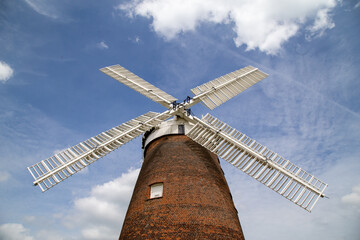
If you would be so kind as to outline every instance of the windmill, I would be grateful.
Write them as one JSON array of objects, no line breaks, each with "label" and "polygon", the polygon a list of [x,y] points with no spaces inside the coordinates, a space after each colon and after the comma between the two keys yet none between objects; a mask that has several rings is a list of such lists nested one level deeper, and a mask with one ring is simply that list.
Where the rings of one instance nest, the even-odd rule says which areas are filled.
[{"label": "windmill", "polygon": [[[143,134],[144,160],[124,222],[120,239],[173,239],[182,235],[187,239],[203,238],[240,239],[244,238],[228,186],[218,161],[220,157],[271,189],[302,208],[310,212],[320,197],[323,197],[327,184],[307,172],[239,131],[209,114],[199,118],[191,114],[190,108],[200,102],[211,110],[232,98],[266,77],[265,73],[256,68],[249,66],[225,75],[192,89],[193,97],[188,97],[180,103],[173,97],[139,77],[119,65],[113,65],[99,70],[163,106],[168,110],[161,113],[149,112],[124,123],[54,155],[27,168],[35,180],[33,184],[46,191],[87,166],[140,135]],[[194,230],[194,225],[199,230]]]}]

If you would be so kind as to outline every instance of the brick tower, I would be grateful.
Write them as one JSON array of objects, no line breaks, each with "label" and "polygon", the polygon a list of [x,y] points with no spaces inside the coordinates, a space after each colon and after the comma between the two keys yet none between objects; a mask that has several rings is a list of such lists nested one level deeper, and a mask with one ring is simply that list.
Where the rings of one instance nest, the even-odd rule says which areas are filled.
[{"label": "brick tower", "polygon": [[207,150],[184,135],[185,131],[190,128],[189,124],[181,119],[176,119],[161,124],[160,128],[146,135],[144,146],[144,160],[124,222],[119,239],[240,239],[244,239],[237,213],[225,178],[217,156]]}]

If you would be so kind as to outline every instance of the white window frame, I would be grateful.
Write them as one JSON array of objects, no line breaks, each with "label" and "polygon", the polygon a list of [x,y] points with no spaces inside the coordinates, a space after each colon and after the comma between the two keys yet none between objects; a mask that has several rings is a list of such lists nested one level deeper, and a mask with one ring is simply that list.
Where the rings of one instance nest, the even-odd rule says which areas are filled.
[{"label": "white window frame", "polygon": [[155,183],[151,185],[150,186],[150,199],[157,198],[159,198],[163,196],[163,184],[162,182],[160,183]]}]

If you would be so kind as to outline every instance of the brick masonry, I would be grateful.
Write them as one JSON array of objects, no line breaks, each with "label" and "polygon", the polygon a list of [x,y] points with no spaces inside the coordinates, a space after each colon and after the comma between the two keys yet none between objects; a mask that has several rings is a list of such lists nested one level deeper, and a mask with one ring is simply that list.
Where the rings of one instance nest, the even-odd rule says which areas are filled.
[{"label": "brick masonry", "polygon": [[[119,239],[173,239],[244,239],[238,216],[225,178],[218,159],[216,155],[210,152],[184,135],[169,135],[157,139],[148,145],[145,153],[145,157],[124,222],[121,234]],[[150,199],[150,184],[163,182],[163,194],[161,198]]]}]

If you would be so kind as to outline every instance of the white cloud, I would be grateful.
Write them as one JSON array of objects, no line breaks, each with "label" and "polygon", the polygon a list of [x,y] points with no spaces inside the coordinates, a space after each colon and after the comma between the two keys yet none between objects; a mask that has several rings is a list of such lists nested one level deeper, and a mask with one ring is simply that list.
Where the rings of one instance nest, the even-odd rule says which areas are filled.
[{"label": "white cloud", "polygon": [[115,230],[108,227],[108,226],[98,225],[100,226],[86,228],[82,229],[81,232],[84,239],[117,239],[119,234],[120,234],[120,230],[121,229],[117,228]]},{"label": "white cloud", "polygon": [[100,49],[107,49],[110,47],[104,42],[106,41],[101,41],[101,42],[97,44],[97,47]]},{"label": "white cloud", "polygon": [[139,36],[134,36],[136,37],[130,37],[127,39],[133,43],[140,44],[141,42],[141,40]]},{"label": "white cloud", "polygon": [[360,2],[359,2],[353,7],[356,8],[360,7]]},{"label": "white cloud", "polygon": [[88,197],[80,198],[75,200],[73,209],[75,213],[70,214],[67,218],[68,227],[76,227],[81,229],[81,234],[84,239],[113,239],[117,238],[120,232],[122,224],[122,221],[125,215],[137,177],[139,173],[140,169],[131,169],[126,173],[122,174],[121,177],[107,183],[93,187]]},{"label": "white cloud", "polygon": [[323,35],[327,29],[331,29],[335,27],[335,23],[334,23],[329,15],[329,9],[322,9],[318,11],[313,25],[307,28],[310,32],[310,35],[315,36],[319,36],[319,37]]},{"label": "white cloud", "polygon": [[47,229],[44,229],[40,231],[36,234],[36,239],[47,240],[63,240],[67,239],[62,236],[60,235],[64,235],[62,233],[58,233],[58,232]]},{"label": "white cloud", "polygon": [[6,83],[5,82],[12,77],[14,71],[13,70],[8,64],[2,61],[0,61],[0,82]]},{"label": "white cloud", "polygon": [[49,5],[49,1],[39,0],[25,0],[26,3],[35,11],[39,14],[49,17],[53,19],[58,19],[59,17],[56,8],[54,8],[50,3]]},{"label": "white cloud", "polygon": [[137,35],[134,39],[135,44],[136,43],[139,43],[140,41],[140,39]]},{"label": "white cloud", "polygon": [[0,171],[0,184],[1,182],[5,182],[10,178],[10,174],[8,172],[4,171]]},{"label": "white cloud", "polygon": [[247,50],[251,50],[258,49],[269,54],[277,54],[283,44],[296,34],[301,27],[305,27],[313,36],[323,34],[326,29],[333,28],[334,24],[329,14],[336,5],[336,0],[308,0],[298,1],[276,0],[243,0],[239,1],[231,0],[222,1],[210,0],[175,0],[171,1],[163,0],[141,0],[119,5],[115,9],[126,11],[129,17],[133,17],[137,15],[152,19],[152,27],[155,32],[167,40],[175,38],[178,34],[190,31],[195,31],[197,27],[203,23],[208,22],[218,24],[231,24],[236,35],[234,41],[237,46],[246,45]]},{"label": "white cloud", "polygon": [[36,221],[36,217],[34,216],[25,216],[23,219],[24,221],[28,223],[32,223]]},{"label": "white cloud", "polygon": [[352,192],[352,193],[346,195],[341,198],[341,201],[345,204],[356,207],[360,213],[360,184],[358,185],[353,187]]},{"label": "white cloud", "polygon": [[9,240],[32,240],[35,239],[28,234],[28,230],[21,224],[11,223],[5,223],[7,224],[0,225],[0,239]]}]

